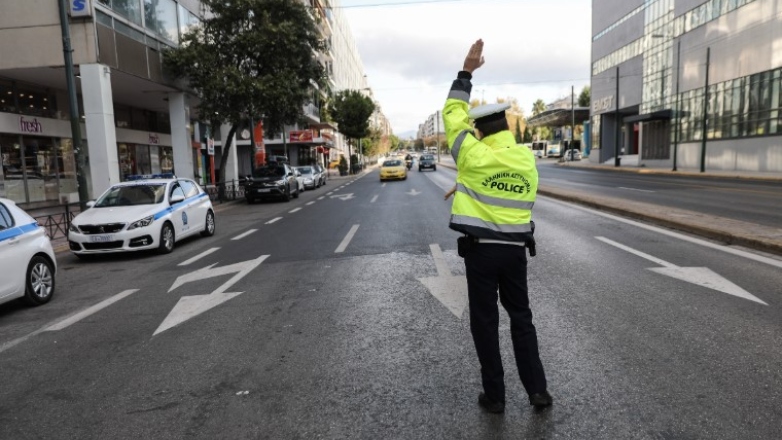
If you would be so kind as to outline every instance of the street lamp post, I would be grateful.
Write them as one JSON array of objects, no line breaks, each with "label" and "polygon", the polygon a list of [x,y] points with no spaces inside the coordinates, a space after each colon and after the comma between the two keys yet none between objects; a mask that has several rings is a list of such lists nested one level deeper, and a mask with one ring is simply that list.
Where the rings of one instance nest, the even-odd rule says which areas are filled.
[{"label": "street lamp post", "polygon": [[89,192],[84,172],[87,166],[86,158],[82,151],[82,139],[78,108],[72,52],[67,7],[65,0],[59,0],[59,8],[64,56],[66,80],[70,117],[74,158],[76,162],[76,176],[80,208],[82,211],[87,209],[87,203],[89,199]]}]

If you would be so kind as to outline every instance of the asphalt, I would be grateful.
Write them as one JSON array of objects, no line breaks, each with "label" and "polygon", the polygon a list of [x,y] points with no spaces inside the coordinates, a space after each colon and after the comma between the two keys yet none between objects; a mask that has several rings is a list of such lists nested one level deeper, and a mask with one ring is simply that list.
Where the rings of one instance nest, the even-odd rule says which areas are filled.
[{"label": "asphalt", "polygon": [[[729,245],[738,246],[778,255],[782,255],[782,229],[681,209],[611,197],[584,190],[569,190],[566,195],[541,181],[538,190],[538,194],[556,199],[631,218],[703,237]],[[768,181],[782,181],[782,175],[775,175],[768,173],[736,172],[716,172],[676,171],[628,166],[615,166],[596,163],[586,160],[567,162],[558,162],[557,166],[579,168],[588,168],[602,171],[643,174],[662,174],[700,178],[746,179]],[[440,165],[455,170],[455,165],[447,157],[441,157]]]}]

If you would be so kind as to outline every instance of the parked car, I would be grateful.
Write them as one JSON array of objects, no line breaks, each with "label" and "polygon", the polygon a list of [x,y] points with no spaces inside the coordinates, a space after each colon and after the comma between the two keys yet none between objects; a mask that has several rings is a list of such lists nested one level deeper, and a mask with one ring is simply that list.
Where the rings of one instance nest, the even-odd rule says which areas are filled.
[{"label": "parked car", "polygon": [[326,185],[327,176],[327,172],[321,165],[317,164],[313,166],[318,171],[320,179],[320,184],[321,186]]},{"label": "parked car", "polygon": [[418,161],[418,171],[420,172],[424,169],[430,169],[436,172],[436,162],[434,156],[430,154],[422,154]]},{"label": "parked car", "polygon": [[35,306],[41,305],[50,301],[55,291],[56,259],[49,239],[44,229],[29,215],[9,199],[0,198],[0,304],[22,297],[27,304]]},{"label": "parked car", "polygon": [[94,202],[87,203],[89,208],[75,217],[71,223],[68,233],[69,246],[72,253],[79,257],[108,253],[156,250],[161,253],[169,253],[173,251],[175,243],[187,237],[199,234],[204,237],[215,235],[215,213],[208,194],[192,179],[174,179],[149,179],[124,182],[111,186]]},{"label": "parked car", "polygon": [[320,187],[320,176],[312,166],[300,166],[295,168],[300,171],[304,180],[304,184],[306,189],[314,189]]},{"label": "parked car", "polygon": [[300,171],[298,169],[294,168],[293,170],[296,178],[297,183],[298,193],[304,192],[306,189],[304,182],[304,178]]},{"label": "parked car", "polygon": [[[292,198],[299,198],[299,189],[294,169],[290,167],[287,163],[276,163],[257,168],[253,172],[245,181],[245,197],[248,203],[253,203],[257,200],[276,199],[281,199],[287,202]],[[304,175],[305,181],[306,184],[306,175]]]},{"label": "parked car", "polygon": [[582,160],[582,154],[580,150],[576,149],[569,149],[564,152],[564,157],[566,161],[578,161]]},{"label": "parked car", "polygon": [[386,180],[396,179],[403,180],[407,179],[407,169],[405,163],[403,159],[387,159],[383,164],[380,169],[380,181],[382,182]]}]

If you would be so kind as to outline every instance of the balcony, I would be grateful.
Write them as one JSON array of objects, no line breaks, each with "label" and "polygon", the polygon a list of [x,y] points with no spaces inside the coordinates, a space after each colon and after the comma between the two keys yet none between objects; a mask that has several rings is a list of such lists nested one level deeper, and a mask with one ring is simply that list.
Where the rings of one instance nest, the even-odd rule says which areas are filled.
[{"label": "balcony", "polygon": [[303,111],[303,116],[311,123],[320,123],[320,112],[318,106],[312,103],[304,104]]}]

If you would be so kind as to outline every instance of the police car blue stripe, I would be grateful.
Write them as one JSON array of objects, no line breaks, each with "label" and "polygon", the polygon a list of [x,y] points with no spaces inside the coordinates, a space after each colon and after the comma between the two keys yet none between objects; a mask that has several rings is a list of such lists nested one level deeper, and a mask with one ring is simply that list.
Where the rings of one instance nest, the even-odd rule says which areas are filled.
[{"label": "police car blue stripe", "polygon": [[0,241],[3,241],[11,239],[36,230],[40,227],[36,222],[28,224],[11,228],[0,232]]},{"label": "police car blue stripe", "polygon": [[190,202],[193,202],[208,196],[208,193],[203,193],[186,199],[182,202],[176,208],[172,207],[169,207],[154,214],[154,220],[158,220],[166,215],[175,211],[189,206]]}]

